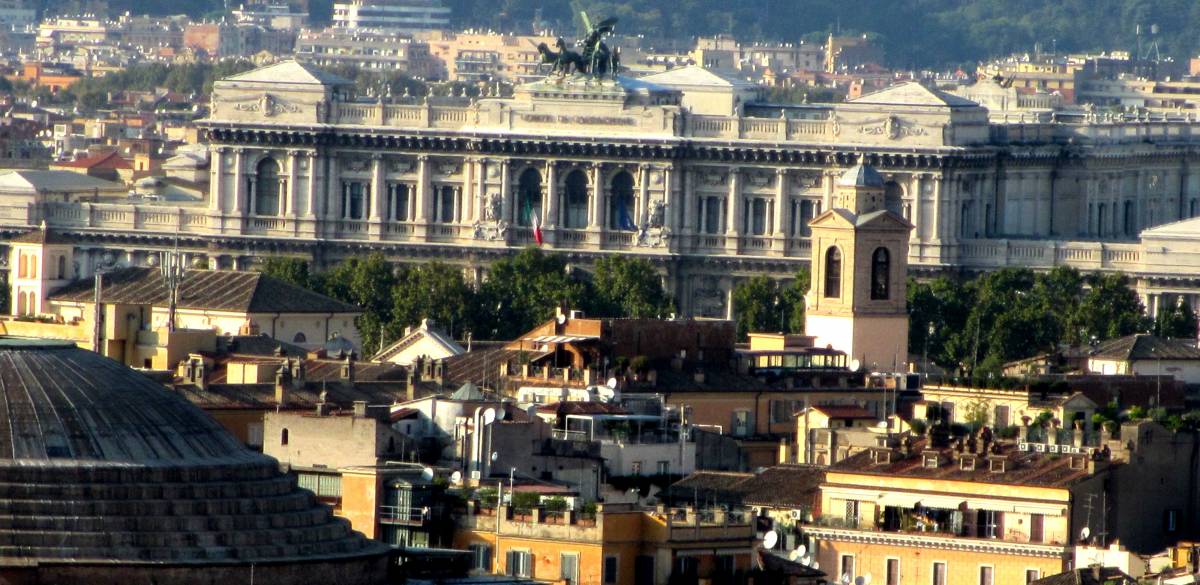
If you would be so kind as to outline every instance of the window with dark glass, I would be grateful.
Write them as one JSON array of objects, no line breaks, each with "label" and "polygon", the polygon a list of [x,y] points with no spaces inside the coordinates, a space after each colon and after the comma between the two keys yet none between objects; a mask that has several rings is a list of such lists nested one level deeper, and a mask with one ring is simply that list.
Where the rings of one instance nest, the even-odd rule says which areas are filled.
[{"label": "window with dark glass", "polygon": [[581,229],[586,227],[588,222],[588,187],[586,175],[581,170],[574,170],[567,175],[565,182],[563,227],[570,229]]},{"label": "window with dark glass", "polygon": [[757,236],[765,235],[767,222],[767,201],[763,198],[753,198],[751,204],[751,217],[749,218],[751,234]]},{"label": "window with dark glass", "polygon": [[410,189],[409,185],[402,183],[392,183],[388,185],[388,219],[391,221],[406,221],[410,220],[409,213],[409,205]]},{"label": "window with dark glass", "polygon": [[441,223],[453,223],[456,218],[456,188],[452,186],[442,186],[437,189],[438,195],[438,206],[437,221]]},{"label": "window with dark glass", "polygon": [[871,289],[871,299],[876,300],[887,300],[890,295],[890,259],[888,249],[881,247],[875,250],[872,256]]},{"label": "window with dark glass", "polygon": [[255,180],[254,199],[254,208],[253,212],[257,215],[263,215],[270,216],[279,215],[280,209],[280,189],[279,166],[272,158],[266,158],[258,163]]},{"label": "window with dark glass", "polygon": [[721,215],[722,199],[719,197],[711,196],[705,198],[704,211],[704,227],[703,232],[709,234],[718,234],[724,228],[721,224]]},{"label": "window with dark glass", "polygon": [[358,181],[348,181],[343,184],[343,218],[351,220],[360,220],[364,219],[364,213],[366,205],[365,199],[369,184]]},{"label": "window with dark glass", "polygon": [[824,296],[827,298],[838,298],[840,295],[840,289],[842,262],[840,250],[835,247],[829,247],[825,255],[824,286]]},{"label": "window with dark glass", "polygon": [[634,220],[634,179],[627,171],[621,171],[612,178],[611,189],[609,223],[609,229],[631,231],[638,229]]}]

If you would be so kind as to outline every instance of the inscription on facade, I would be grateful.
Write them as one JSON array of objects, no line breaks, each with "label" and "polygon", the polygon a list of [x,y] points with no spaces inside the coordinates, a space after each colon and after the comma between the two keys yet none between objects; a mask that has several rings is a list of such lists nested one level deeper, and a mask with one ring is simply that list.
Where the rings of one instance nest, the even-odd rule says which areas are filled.
[{"label": "inscription on facade", "polygon": [[566,124],[620,126],[636,126],[637,122],[635,118],[615,116],[597,116],[561,114],[557,115],[547,114],[522,114],[520,118],[523,122],[538,124]]}]

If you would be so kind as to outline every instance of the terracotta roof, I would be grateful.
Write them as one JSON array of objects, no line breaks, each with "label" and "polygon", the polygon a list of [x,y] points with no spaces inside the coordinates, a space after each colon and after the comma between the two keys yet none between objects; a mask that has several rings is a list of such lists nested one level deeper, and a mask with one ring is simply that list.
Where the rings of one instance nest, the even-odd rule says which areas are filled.
[{"label": "terracotta roof", "polygon": [[64,234],[49,229],[43,224],[41,227],[19,235],[9,240],[12,243],[45,244],[68,244],[75,241]]},{"label": "terracotta roof", "polygon": [[1134,334],[1101,343],[1090,356],[1094,359],[1126,361],[1145,360],[1200,360],[1200,351],[1195,340],[1185,339],[1169,339],[1146,334]]},{"label": "terracotta roof", "polygon": [[1001,444],[1001,451],[998,455],[1006,457],[1006,470],[1002,473],[991,473],[989,460],[993,455],[977,455],[978,459],[974,470],[963,470],[958,461],[959,454],[952,448],[937,449],[942,459],[936,468],[925,467],[923,454],[927,441],[919,440],[913,444],[912,455],[905,457],[900,450],[894,450],[890,463],[876,464],[870,448],[851,456],[829,467],[828,472],[854,473],[895,477],[909,477],[936,480],[973,482],[1006,485],[1023,485],[1060,488],[1065,488],[1089,476],[1086,466],[1081,469],[1072,469],[1071,465],[1073,456],[1053,457],[1033,451],[1019,451],[1014,444]]},{"label": "terracotta roof", "polygon": [[819,495],[819,487],[825,479],[825,472],[821,467],[806,465],[778,465],[764,469],[757,474],[747,473],[706,471],[696,472],[671,485],[668,490],[670,498],[677,501],[713,501],[730,505],[757,505],[780,508],[813,507]]},{"label": "terracotta roof", "polygon": [[52,168],[107,169],[132,170],[132,165],[115,151],[111,151],[72,161],[54,163],[50,165]]},{"label": "terracotta roof", "polygon": [[[251,271],[188,270],[179,288],[179,308],[254,313],[362,313],[358,307],[260,273]],[[168,291],[158,270],[150,267],[129,267],[106,273],[103,280],[102,301],[108,303],[167,305]],[[50,295],[50,300],[75,302],[92,302],[94,282],[91,278],[67,284]]]},{"label": "terracotta roof", "polygon": [[288,388],[282,406],[275,401],[275,384],[211,384],[206,388],[202,389],[194,385],[177,385],[171,388],[177,394],[204,410],[273,410],[278,406],[286,410],[315,410],[323,391],[326,395],[326,403],[332,407],[346,410],[351,409],[355,400],[377,405],[391,405],[408,399],[404,382],[327,383],[309,382],[297,389]]}]

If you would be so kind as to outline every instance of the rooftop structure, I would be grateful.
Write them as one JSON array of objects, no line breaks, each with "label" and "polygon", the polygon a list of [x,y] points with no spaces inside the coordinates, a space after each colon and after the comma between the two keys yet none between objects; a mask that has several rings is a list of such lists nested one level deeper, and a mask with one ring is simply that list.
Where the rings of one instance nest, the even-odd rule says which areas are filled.
[{"label": "rooftop structure", "polygon": [[450,9],[444,6],[440,0],[339,0],[333,4],[332,25],[337,28],[354,29],[376,29],[406,31],[449,27]]}]

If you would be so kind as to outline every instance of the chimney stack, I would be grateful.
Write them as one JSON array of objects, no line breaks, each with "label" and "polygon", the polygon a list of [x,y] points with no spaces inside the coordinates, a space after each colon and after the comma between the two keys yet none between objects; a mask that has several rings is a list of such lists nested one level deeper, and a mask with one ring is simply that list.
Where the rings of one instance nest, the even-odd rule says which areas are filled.
[{"label": "chimney stack", "polygon": [[356,418],[366,418],[367,414],[367,401],[353,401],[353,416]]}]

